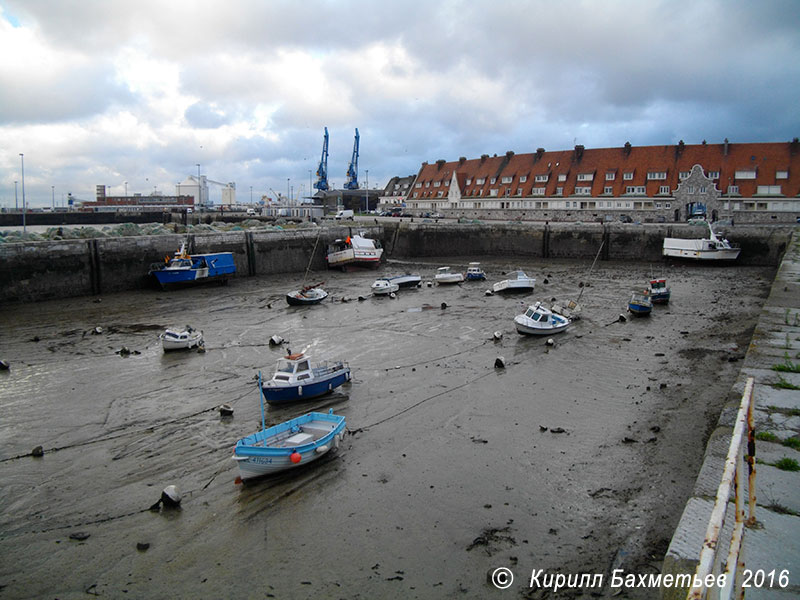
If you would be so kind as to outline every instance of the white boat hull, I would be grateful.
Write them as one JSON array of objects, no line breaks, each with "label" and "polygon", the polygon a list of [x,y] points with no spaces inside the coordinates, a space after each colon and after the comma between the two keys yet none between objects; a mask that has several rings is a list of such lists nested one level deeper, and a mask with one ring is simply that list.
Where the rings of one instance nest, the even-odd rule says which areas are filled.
[{"label": "white boat hull", "polygon": [[736,260],[741,252],[739,248],[708,250],[686,248],[670,247],[666,246],[669,239],[664,239],[663,256],[669,257],[698,260],[711,260],[715,261],[722,260]]},{"label": "white boat hull", "polygon": [[512,281],[504,280],[492,285],[492,291],[496,293],[511,292],[531,292],[534,290],[535,280],[529,281]]},{"label": "white boat hull", "polygon": [[438,284],[443,285],[452,284],[456,284],[460,283],[464,281],[463,275],[459,273],[460,274],[450,274],[446,276],[435,276],[435,280]]},{"label": "white boat hull", "polygon": [[522,334],[533,335],[547,335],[559,333],[564,331],[569,327],[570,323],[569,321],[558,325],[553,325],[543,326],[536,324],[528,319],[525,319],[523,315],[519,315],[514,319],[517,332]]},{"label": "white boat hull", "polygon": [[197,347],[203,343],[202,332],[195,331],[188,334],[180,333],[178,337],[171,336],[165,333],[160,336],[164,352],[169,351],[189,349]]}]

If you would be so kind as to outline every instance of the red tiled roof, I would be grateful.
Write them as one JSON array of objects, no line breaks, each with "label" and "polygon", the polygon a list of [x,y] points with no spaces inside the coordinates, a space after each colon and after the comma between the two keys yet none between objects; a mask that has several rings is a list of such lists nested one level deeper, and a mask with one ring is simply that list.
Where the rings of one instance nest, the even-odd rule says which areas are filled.
[{"label": "red tiled roof", "polygon": [[[564,197],[573,194],[576,186],[591,186],[591,196],[600,196],[608,186],[613,196],[623,196],[627,186],[645,186],[648,197],[656,195],[661,186],[668,186],[672,192],[678,187],[680,172],[689,172],[695,164],[701,165],[705,173],[720,172],[715,186],[723,193],[727,193],[729,185],[738,185],[740,196],[750,197],[756,194],[758,185],[781,185],[781,193],[788,198],[800,195],[800,143],[796,142],[767,143],[674,145],[588,149],[578,146],[573,150],[505,155],[422,165],[416,181],[425,190],[424,183],[439,181],[440,189],[448,187],[454,170],[463,197],[488,197],[492,188],[498,188],[498,196],[505,196],[505,188],[511,188],[511,196],[521,187],[523,197],[529,197],[533,187],[545,187],[545,196],[554,196],[557,187],[562,187]],[[756,179],[736,179],[737,171],[756,170]],[[647,180],[648,172],[666,172],[666,179]],[[578,174],[594,174],[593,181],[578,181]],[[549,175],[547,183],[535,182],[536,175]],[[777,171],[789,171],[786,179],[776,179]],[[625,172],[633,172],[633,179],[624,180]],[[606,181],[606,173],[615,173],[615,179]],[[511,183],[501,183],[502,177],[511,177]],[[558,175],[566,176],[565,182],[558,182]],[[408,196],[413,199],[413,192],[421,189],[415,187]],[[480,179],[486,179],[482,185],[476,182]],[[525,182],[519,181],[523,175],[527,178]]]}]

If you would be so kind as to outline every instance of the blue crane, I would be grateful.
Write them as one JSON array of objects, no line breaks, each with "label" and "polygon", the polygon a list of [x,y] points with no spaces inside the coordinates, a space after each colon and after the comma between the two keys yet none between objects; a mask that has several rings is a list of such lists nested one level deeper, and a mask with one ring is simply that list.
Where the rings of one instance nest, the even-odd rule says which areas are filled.
[{"label": "blue crane", "polygon": [[316,174],[318,179],[317,180],[313,187],[316,189],[323,191],[327,191],[329,187],[327,176],[328,145],[329,137],[327,127],[325,127],[324,140],[321,159]]},{"label": "blue crane", "polygon": [[359,143],[359,135],[357,127],[355,130],[355,138],[352,157],[347,172],[347,179],[343,189],[359,189],[358,180],[358,165]]}]

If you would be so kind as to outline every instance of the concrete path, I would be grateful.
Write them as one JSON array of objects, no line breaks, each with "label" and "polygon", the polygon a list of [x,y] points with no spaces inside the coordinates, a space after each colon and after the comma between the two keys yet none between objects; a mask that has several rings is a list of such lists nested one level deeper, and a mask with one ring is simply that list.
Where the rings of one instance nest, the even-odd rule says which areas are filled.
[{"label": "concrete path", "polygon": [[[800,231],[795,231],[779,269],[755,331],[739,378],[731,392],[729,400],[708,443],[705,458],[692,496],[688,501],[665,558],[662,573],[694,573],[720,480],[733,428],[747,377],[755,379],[756,460],[756,526],[746,529],[744,539],[745,576],[752,575],[745,593],[748,600],[781,600],[800,597],[800,472],[778,468],[775,463],[800,462],[800,348]],[[726,554],[734,517],[732,493],[720,542]],[[686,598],[686,590],[662,589],[662,599]]]}]

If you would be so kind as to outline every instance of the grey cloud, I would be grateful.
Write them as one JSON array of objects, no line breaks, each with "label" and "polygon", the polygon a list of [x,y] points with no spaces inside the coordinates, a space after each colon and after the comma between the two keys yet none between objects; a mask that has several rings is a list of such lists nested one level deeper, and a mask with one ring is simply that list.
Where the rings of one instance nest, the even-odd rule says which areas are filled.
[{"label": "grey cloud", "polygon": [[184,115],[189,125],[200,128],[209,129],[214,129],[230,123],[232,121],[227,114],[213,105],[205,102],[196,102],[187,108]]}]

